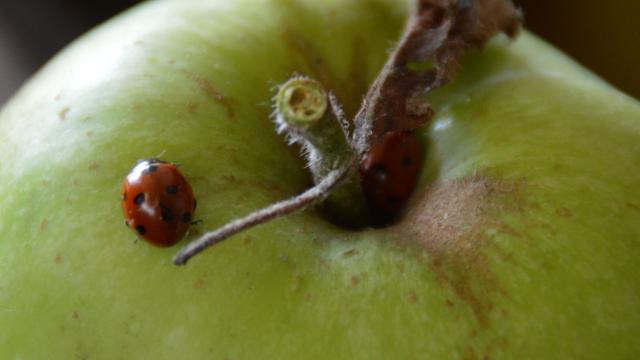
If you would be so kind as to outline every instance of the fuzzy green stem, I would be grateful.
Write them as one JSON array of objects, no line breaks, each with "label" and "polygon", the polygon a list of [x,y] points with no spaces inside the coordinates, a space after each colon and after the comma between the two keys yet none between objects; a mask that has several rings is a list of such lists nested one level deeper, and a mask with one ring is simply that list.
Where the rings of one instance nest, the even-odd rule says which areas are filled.
[{"label": "fuzzy green stem", "polygon": [[310,79],[304,78],[293,78],[280,87],[279,91],[276,97],[276,109],[279,115],[283,117],[288,123],[302,127],[313,124],[323,118],[327,111],[328,105],[328,100],[327,95],[321,84]]},{"label": "fuzzy green stem", "polygon": [[[355,152],[348,135],[346,122],[342,117],[342,112],[336,100],[326,92],[320,83],[309,78],[297,77],[291,79],[281,86],[275,100],[276,109],[276,121],[279,131],[286,133],[290,141],[301,144],[310,170],[316,184],[320,183],[329,173],[354,158]],[[353,170],[347,176],[345,181],[328,196],[324,203],[324,209],[331,220],[343,226],[352,227],[363,227],[367,222],[367,210],[357,171]]]}]

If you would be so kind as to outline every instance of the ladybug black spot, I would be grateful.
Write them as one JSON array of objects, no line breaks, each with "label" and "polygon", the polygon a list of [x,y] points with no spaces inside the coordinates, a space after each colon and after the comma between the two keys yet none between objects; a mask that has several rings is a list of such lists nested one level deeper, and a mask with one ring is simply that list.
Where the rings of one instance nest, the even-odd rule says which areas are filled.
[{"label": "ladybug black spot", "polygon": [[375,163],[372,168],[374,172],[378,173],[379,174],[385,174],[386,172],[386,168],[384,164],[380,163]]},{"label": "ladybug black spot", "polygon": [[139,235],[143,235],[147,232],[146,231],[145,227],[141,225],[137,225],[136,227],[136,231]]},{"label": "ladybug black spot", "polygon": [[185,212],[182,216],[182,222],[187,223],[191,223],[192,217],[191,213],[189,212]]},{"label": "ladybug black spot", "polygon": [[401,202],[401,198],[397,196],[391,195],[387,197],[386,198],[386,202],[391,205],[396,205],[400,203]]},{"label": "ladybug black spot", "polygon": [[408,167],[412,164],[412,160],[411,157],[407,156],[404,156],[402,160],[402,164],[404,167]]},{"label": "ladybug black spot", "polygon": [[160,203],[161,212],[162,220],[166,222],[170,222],[175,220],[175,216],[169,208],[162,203]]},{"label": "ladybug black spot", "polygon": [[134,203],[137,205],[141,205],[143,204],[145,200],[145,196],[144,193],[139,193],[135,196],[134,201]]},{"label": "ladybug black spot", "polygon": [[169,185],[171,186],[167,186],[165,190],[167,194],[174,195],[178,193],[178,187],[174,185]]}]

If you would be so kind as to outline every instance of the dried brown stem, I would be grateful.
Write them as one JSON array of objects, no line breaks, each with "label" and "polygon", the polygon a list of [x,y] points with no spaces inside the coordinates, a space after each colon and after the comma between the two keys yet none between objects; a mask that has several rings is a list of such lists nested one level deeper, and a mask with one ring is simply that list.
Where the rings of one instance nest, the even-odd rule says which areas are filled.
[{"label": "dried brown stem", "polygon": [[481,47],[490,37],[501,31],[513,36],[517,31],[520,21],[519,13],[510,0],[416,0],[416,4],[408,21],[401,39],[369,91],[362,106],[355,119],[354,143],[362,157],[373,144],[388,131],[413,131],[431,118],[434,112],[427,104],[425,98],[426,93],[451,81],[456,75],[459,61],[463,54],[470,49]]}]

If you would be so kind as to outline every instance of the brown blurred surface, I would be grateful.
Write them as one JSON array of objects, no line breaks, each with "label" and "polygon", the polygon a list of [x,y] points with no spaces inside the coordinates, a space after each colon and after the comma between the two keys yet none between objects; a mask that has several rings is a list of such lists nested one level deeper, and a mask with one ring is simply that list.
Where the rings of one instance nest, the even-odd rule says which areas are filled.
[{"label": "brown blurred surface", "polygon": [[640,0],[609,0],[605,1],[587,0],[515,0],[524,10],[526,27],[565,51],[581,63],[606,79],[620,89],[640,100]]},{"label": "brown blurred surface", "polygon": [[[563,50],[622,90],[640,99],[640,8],[640,0],[513,0],[524,9],[526,26]],[[65,45],[102,21],[139,2],[134,0],[0,0],[0,106],[13,93],[24,80]]]}]

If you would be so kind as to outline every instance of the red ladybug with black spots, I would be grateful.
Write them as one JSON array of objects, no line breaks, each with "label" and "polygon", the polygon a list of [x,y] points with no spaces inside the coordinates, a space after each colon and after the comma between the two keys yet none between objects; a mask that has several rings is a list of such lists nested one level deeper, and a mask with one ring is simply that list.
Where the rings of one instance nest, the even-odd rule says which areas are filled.
[{"label": "red ladybug with black spots", "polygon": [[196,208],[196,202],[191,187],[179,170],[176,164],[166,162],[156,159],[148,159],[138,162],[125,179],[122,188],[122,206],[125,218],[125,224],[152,245],[162,247],[172,246],[183,238],[192,224],[193,213]]},{"label": "red ladybug with black spots", "polygon": [[374,225],[381,226],[391,223],[405,205],[414,189],[419,177],[421,160],[418,143],[414,133],[410,131],[391,131],[384,134],[371,148],[360,165],[360,171],[362,186],[364,193]]}]

